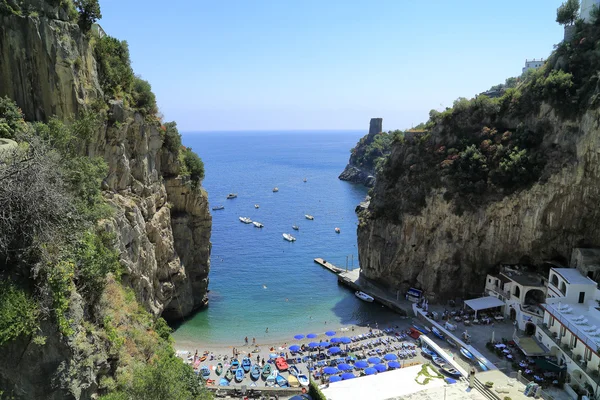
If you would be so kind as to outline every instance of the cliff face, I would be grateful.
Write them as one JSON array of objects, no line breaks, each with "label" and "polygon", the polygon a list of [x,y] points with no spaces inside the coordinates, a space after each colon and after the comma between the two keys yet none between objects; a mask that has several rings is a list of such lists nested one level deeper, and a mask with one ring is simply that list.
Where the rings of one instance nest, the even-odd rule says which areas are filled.
[{"label": "cliff face", "polygon": [[373,187],[375,183],[375,166],[372,159],[363,160],[367,147],[374,141],[376,136],[382,132],[382,118],[372,118],[370,124],[369,133],[361,139],[357,145],[353,150],[348,164],[345,169],[339,177],[342,180],[362,184],[368,187]]}]

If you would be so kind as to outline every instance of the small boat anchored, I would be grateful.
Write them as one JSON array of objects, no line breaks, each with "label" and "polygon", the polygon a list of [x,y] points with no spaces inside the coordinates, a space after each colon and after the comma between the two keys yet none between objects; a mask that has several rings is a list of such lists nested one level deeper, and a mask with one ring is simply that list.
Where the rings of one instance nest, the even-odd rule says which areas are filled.
[{"label": "small boat anchored", "polygon": [[304,178],[303,181],[304,182],[306,183],[307,182],[307,178]]},{"label": "small boat anchored", "polygon": [[279,191],[278,187],[274,187],[273,190],[274,194],[275,193]]},{"label": "small boat anchored", "polygon": [[292,228],[293,229],[297,231],[299,230],[299,226],[295,225],[293,225]]},{"label": "small boat anchored", "polygon": [[252,222],[255,227],[259,228],[263,228],[265,226],[261,223],[256,221],[254,221]]},{"label": "small boat anchored", "polygon": [[237,198],[237,194],[231,193],[229,194],[228,194],[226,198],[229,199]]},{"label": "small boat anchored", "polygon": [[259,209],[260,208],[259,204],[255,204],[254,207],[255,209]]},{"label": "small boat anchored", "polygon": [[212,208],[213,211],[222,210],[225,208],[223,205],[218,205],[220,206],[216,206]]},{"label": "small boat anchored", "polygon": [[244,223],[247,224],[253,223],[252,222],[252,220],[250,218],[246,217],[239,217],[239,220]]},{"label": "small boat anchored", "polygon": [[475,358],[473,354],[468,350],[463,347],[461,347],[460,350],[461,355],[467,359],[471,361],[475,361]]},{"label": "small boat anchored", "polygon": [[434,326],[434,327],[431,328],[433,334],[437,337],[442,340],[445,340],[445,336],[442,333],[438,328]]},{"label": "small boat anchored", "polygon": [[314,216],[310,215],[306,214],[308,215],[305,215],[305,218],[309,220],[314,220]]},{"label": "small boat anchored", "polygon": [[336,227],[335,230],[335,232],[339,234],[341,231],[339,227]]},{"label": "small boat anchored", "polygon": [[374,300],[375,299],[371,296],[361,291],[356,291],[355,294],[356,297],[366,302],[373,302]]},{"label": "small boat anchored", "polygon": [[296,238],[290,234],[286,233],[284,233],[283,236],[284,239],[290,242],[296,241]]}]

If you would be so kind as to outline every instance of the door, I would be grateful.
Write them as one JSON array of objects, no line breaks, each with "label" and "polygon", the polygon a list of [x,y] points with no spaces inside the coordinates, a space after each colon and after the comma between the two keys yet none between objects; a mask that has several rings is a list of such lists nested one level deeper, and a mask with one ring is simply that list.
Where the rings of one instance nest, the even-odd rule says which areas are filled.
[{"label": "door", "polygon": [[579,299],[578,303],[584,303],[585,296],[585,292],[580,292],[579,295]]}]

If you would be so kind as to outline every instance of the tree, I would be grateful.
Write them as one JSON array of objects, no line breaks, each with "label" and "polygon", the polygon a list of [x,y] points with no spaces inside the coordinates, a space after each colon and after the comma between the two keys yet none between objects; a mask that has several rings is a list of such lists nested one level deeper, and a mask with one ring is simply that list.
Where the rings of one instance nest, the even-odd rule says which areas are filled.
[{"label": "tree", "polygon": [[577,19],[579,15],[580,4],[578,0],[566,0],[557,10],[557,15],[556,20],[560,25],[564,25],[569,26],[574,24]]},{"label": "tree", "polygon": [[74,0],[74,3],[77,8],[79,12],[79,19],[78,24],[83,32],[88,32],[92,26],[97,20],[102,18],[100,7],[98,0]]},{"label": "tree", "polygon": [[515,77],[511,77],[506,79],[505,86],[507,89],[514,88],[516,87],[519,81],[518,78]]}]

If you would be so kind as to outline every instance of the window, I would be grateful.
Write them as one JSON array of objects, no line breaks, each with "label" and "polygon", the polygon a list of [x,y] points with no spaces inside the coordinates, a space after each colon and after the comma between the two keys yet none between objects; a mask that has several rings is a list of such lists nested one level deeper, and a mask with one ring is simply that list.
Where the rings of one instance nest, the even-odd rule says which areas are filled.
[{"label": "window", "polygon": [[561,293],[566,296],[566,286],[565,282],[561,282],[560,289]]},{"label": "window", "polygon": [[578,303],[584,303],[585,297],[585,292],[580,292],[579,294],[579,298]]},{"label": "window", "polygon": [[585,347],[584,358],[584,360],[589,361],[590,361],[592,357],[592,353],[588,347]]},{"label": "window", "polygon": [[552,274],[551,279],[551,283],[556,287],[558,287],[559,282],[558,281],[558,277],[554,274]]},{"label": "window", "polygon": [[515,286],[514,295],[516,297],[520,297],[520,288],[517,286]]},{"label": "window", "polygon": [[572,334],[570,342],[571,346],[571,348],[575,349],[577,345],[577,337],[573,335]]}]

